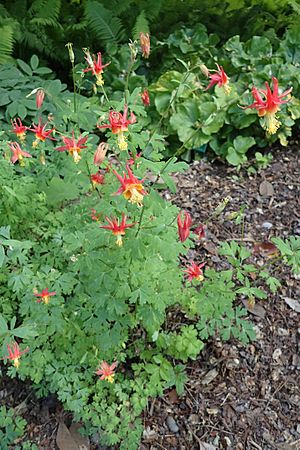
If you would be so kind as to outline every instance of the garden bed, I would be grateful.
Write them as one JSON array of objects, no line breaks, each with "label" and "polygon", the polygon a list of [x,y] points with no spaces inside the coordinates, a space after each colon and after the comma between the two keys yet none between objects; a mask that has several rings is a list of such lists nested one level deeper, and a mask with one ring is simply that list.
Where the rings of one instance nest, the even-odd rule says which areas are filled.
[{"label": "garden bed", "polygon": [[[188,381],[184,395],[179,397],[174,389],[168,390],[163,397],[149,401],[148,408],[144,415],[144,435],[140,450],[174,449],[264,449],[295,450],[300,448],[299,404],[300,400],[299,381],[300,362],[297,341],[299,337],[299,312],[292,309],[290,299],[295,300],[299,294],[298,281],[279,264],[276,268],[276,275],[283,283],[277,294],[268,296],[267,300],[258,300],[249,310],[249,316],[255,325],[257,339],[245,347],[233,339],[225,343],[216,337],[210,340],[196,361],[189,361],[187,365]],[[199,242],[190,256],[202,255],[208,266],[223,269],[216,249],[220,241],[242,240],[240,229],[225,217],[229,213],[237,210],[246,203],[244,243],[252,250],[256,242],[268,242],[271,236],[285,237],[300,234],[298,141],[294,141],[288,149],[273,148],[274,159],[268,168],[252,175],[242,172],[238,175],[235,170],[220,164],[210,164],[204,160],[195,162],[188,171],[177,176],[178,191],[175,195],[165,192],[165,196],[192,215],[195,224],[199,222],[204,223],[224,197],[232,197],[224,214],[215,219],[206,231],[206,239]],[[56,438],[59,421],[65,421],[66,425],[71,425],[71,418],[53,396],[37,401],[29,384],[4,378],[0,381],[0,403],[16,407],[28,422],[25,438],[37,444],[39,449],[56,449]],[[253,257],[256,263],[263,266],[268,258],[261,247]],[[186,318],[169,315],[168,323],[171,325]],[[106,448],[98,446],[96,435],[89,445],[91,449]],[[264,191],[263,181],[269,182],[268,189]]]}]

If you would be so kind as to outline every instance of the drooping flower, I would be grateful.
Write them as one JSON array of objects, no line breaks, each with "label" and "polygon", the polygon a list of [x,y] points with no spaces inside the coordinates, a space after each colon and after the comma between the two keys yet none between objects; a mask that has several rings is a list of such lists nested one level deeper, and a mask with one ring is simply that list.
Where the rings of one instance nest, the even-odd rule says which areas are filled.
[{"label": "drooping flower", "polygon": [[96,151],[94,155],[94,165],[101,165],[105,159],[107,151],[108,151],[108,144],[104,142],[101,142],[98,146]]},{"label": "drooping flower", "polygon": [[181,211],[178,215],[177,219],[178,231],[179,237],[181,242],[183,242],[189,237],[190,233],[190,228],[192,224],[192,220],[190,215],[188,212],[184,211],[184,219],[182,223],[182,215]]},{"label": "drooping flower", "polygon": [[97,213],[96,209],[92,208],[94,209],[91,209],[91,213],[89,214],[92,220],[95,221],[99,221],[99,220],[101,216],[101,214]]},{"label": "drooping flower", "polygon": [[102,65],[102,59],[101,52],[97,52],[97,60],[95,55],[93,55],[93,60],[88,50],[85,50],[86,57],[85,58],[89,66],[88,68],[83,70],[83,72],[87,72],[91,71],[92,73],[96,78],[96,85],[101,86],[103,86],[104,82],[102,75],[103,71],[104,68],[108,66],[110,62],[106,64]]},{"label": "drooping flower", "polygon": [[18,368],[20,364],[20,362],[19,360],[21,356],[29,351],[29,348],[24,349],[26,350],[20,351],[20,348],[17,342],[13,341],[11,344],[7,344],[8,355],[1,359],[3,360],[8,359],[12,361],[14,366],[14,367]]},{"label": "drooping flower", "polygon": [[107,362],[103,361],[100,364],[100,366],[96,372],[95,373],[100,376],[100,380],[106,380],[111,383],[115,380],[114,379],[115,373],[114,374],[115,369],[117,366],[118,362],[115,362],[110,365]]},{"label": "drooping flower", "polygon": [[123,177],[114,170],[113,172],[120,182],[121,186],[116,193],[116,195],[123,194],[124,198],[130,202],[130,203],[134,203],[138,205],[138,206],[142,206],[143,202],[143,197],[147,194],[142,184],[143,180],[138,180],[133,174],[129,166],[130,165],[126,165],[127,174],[123,171]]},{"label": "drooping flower", "polygon": [[18,142],[12,142],[8,144],[13,154],[11,158],[11,161],[14,165],[18,160],[21,166],[23,166],[25,165],[24,160],[23,162],[24,157],[30,158],[33,156],[27,152],[22,150]]},{"label": "drooping flower", "polygon": [[127,164],[131,166],[134,165],[137,160],[142,156],[142,152],[137,153],[135,156],[130,153],[132,152],[129,152],[129,153],[131,157],[131,158],[127,160]]},{"label": "drooping flower", "polygon": [[91,174],[91,180],[94,188],[98,185],[104,184],[104,182],[105,176],[99,172],[98,172],[94,174]]},{"label": "drooping flower", "polygon": [[198,239],[204,239],[206,235],[204,226],[202,225],[204,224],[201,224],[192,232],[197,235]]},{"label": "drooping flower", "polygon": [[47,138],[52,140],[56,140],[49,135],[55,131],[55,129],[47,130],[46,129],[48,122],[46,122],[43,126],[42,121],[40,117],[38,124],[38,125],[32,124],[33,128],[29,128],[27,129],[35,133],[36,138],[32,145],[33,147],[34,148],[38,146],[39,142],[44,142]]},{"label": "drooping flower", "polygon": [[149,58],[150,52],[150,37],[148,33],[145,33],[141,32],[140,35],[140,43],[142,52],[142,56],[145,58]]},{"label": "drooping flower", "polygon": [[276,77],[272,77],[273,85],[273,92],[272,92],[268,82],[265,83],[267,89],[258,89],[255,87],[252,88],[252,95],[255,101],[250,105],[242,108],[244,109],[251,108],[256,108],[259,117],[264,117],[263,129],[264,128],[268,134],[272,134],[276,133],[281,124],[279,120],[277,119],[276,114],[280,109],[280,105],[289,102],[290,99],[282,100],[282,99],[290,94],[292,90],[292,87],[285,91],[280,95],[278,91],[278,81]]},{"label": "drooping flower", "polygon": [[82,157],[78,154],[80,153],[82,149],[88,147],[85,144],[89,136],[81,137],[81,134],[76,142],[75,138],[74,131],[73,129],[72,132],[72,138],[65,137],[61,137],[65,145],[60,147],[56,148],[56,150],[61,151],[68,151],[69,153],[73,158],[75,163],[78,163]]},{"label": "drooping flower", "polygon": [[191,280],[195,279],[199,281],[203,281],[204,278],[202,268],[206,263],[201,263],[203,264],[198,265],[194,262],[191,262],[191,265],[187,267],[188,268],[183,271],[188,275],[188,281],[193,281]]},{"label": "drooping flower", "polygon": [[105,226],[100,226],[100,228],[107,229],[112,231],[113,235],[117,237],[116,243],[118,246],[122,246],[123,244],[122,238],[125,234],[125,230],[135,225],[137,223],[127,224],[126,223],[127,217],[123,212],[121,222],[119,225],[119,220],[115,217],[110,220],[107,216],[106,221],[110,224]]},{"label": "drooping flower", "polygon": [[110,128],[113,134],[118,134],[118,146],[121,151],[128,149],[128,144],[123,133],[128,131],[128,126],[136,122],[136,117],[132,111],[131,114],[130,119],[127,119],[128,110],[128,106],[125,104],[123,115],[119,112],[115,111],[110,111],[109,116],[109,124],[98,126],[99,129],[104,128]]},{"label": "drooping flower", "polygon": [[16,134],[17,138],[19,138],[21,142],[21,143],[25,141],[26,131],[28,128],[22,124],[22,122],[20,118],[18,118],[11,121],[13,129],[12,128],[12,132]]},{"label": "drooping flower", "polygon": [[208,77],[210,78],[210,82],[206,89],[207,90],[216,85],[217,85],[224,88],[226,94],[230,94],[231,89],[229,85],[229,78],[225,72],[222,66],[220,66],[216,64],[218,70],[213,73],[208,72]]},{"label": "drooping flower", "polygon": [[150,104],[150,100],[149,93],[147,89],[146,89],[142,92],[141,97],[142,101],[145,106],[149,106]]},{"label": "drooping flower", "polygon": [[55,296],[56,294],[56,292],[49,292],[48,288],[41,290],[41,293],[34,293],[34,296],[40,299],[37,300],[38,303],[43,302],[44,304],[48,304],[51,296]]},{"label": "drooping flower", "polygon": [[40,109],[43,103],[45,95],[45,91],[42,89],[38,89],[36,95],[36,105],[37,109]]}]

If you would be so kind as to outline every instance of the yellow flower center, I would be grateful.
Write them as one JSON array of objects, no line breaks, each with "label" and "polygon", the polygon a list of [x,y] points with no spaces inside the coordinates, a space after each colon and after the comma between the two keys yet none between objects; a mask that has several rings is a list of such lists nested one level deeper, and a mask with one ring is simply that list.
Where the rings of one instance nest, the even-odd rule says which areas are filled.
[{"label": "yellow flower center", "polygon": [[[116,245],[120,247],[123,245],[122,236],[121,234],[117,234],[117,236]],[[122,234],[124,234],[123,232]]]},{"label": "yellow flower center", "polygon": [[18,368],[20,364],[19,357],[13,359],[13,363],[14,367]]},{"label": "yellow flower center", "polygon": [[42,300],[44,303],[44,304],[48,304],[50,300],[50,299],[49,295],[47,295],[43,297]]},{"label": "yellow flower center", "polygon": [[122,131],[118,133],[118,146],[121,151],[127,150],[128,146],[128,144],[125,137],[123,132]]},{"label": "yellow flower center", "polygon": [[275,114],[266,113],[266,114],[264,117],[264,122],[263,127],[266,131],[267,134],[271,135],[276,133],[281,124],[279,120],[277,119]]},{"label": "yellow flower center", "polygon": [[194,278],[198,279],[197,280],[201,282],[202,280],[203,282],[204,276],[201,274],[200,274]]},{"label": "yellow flower center", "polygon": [[141,207],[143,203],[143,194],[140,192],[144,189],[143,188],[142,184],[129,184],[126,189],[123,193],[124,198],[130,202],[130,203],[134,203]]},{"label": "yellow flower center", "polygon": [[113,383],[114,381],[114,374],[107,376],[106,379],[109,383]]},{"label": "yellow flower center", "polygon": [[81,157],[79,154],[79,153],[81,149],[78,147],[71,147],[69,150],[70,153],[73,158],[75,163],[77,164],[80,161]]},{"label": "yellow flower center", "polygon": [[224,87],[225,94],[228,95],[230,94],[232,88],[231,87],[229,84],[230,83],[225,83],[223,87]]},{"label": "yellow flower center", "polygon": [[32,148],[37,148],[37,147],[39,144],[39,140],[40,139],[36,138],[32,145]]},{"label": "yellow flower center", "polygon": [[100,73],[96,75],[96,85],[98,86],[102,86],[104,85],[104,81],[102,75],[102,73]]}]

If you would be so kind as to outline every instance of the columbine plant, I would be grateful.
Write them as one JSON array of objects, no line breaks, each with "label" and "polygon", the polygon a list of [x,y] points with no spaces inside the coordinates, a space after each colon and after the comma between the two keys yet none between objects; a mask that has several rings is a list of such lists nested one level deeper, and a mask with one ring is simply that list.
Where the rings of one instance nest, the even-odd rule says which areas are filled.
[{"label": "columbine plant", "polygon": [[253,108],[257,110],[258,116],[263,118],[262,126],[266,130],[267,134],[271,135],[276,133],[281,124],[276,115],[280,109],[280,105],[288,103],[290,101],[290,97],[283,101],[283,98],[289,96],[293,88],[289,88],[280,95],[278,89],[278,81],[276,77],[272,77],[273,85],[273,93],[270,87],[268,82],[266,82],[266,89],[258,89],[255,87],[252,88],[252,95],[255,101],[251,105],[244,107],[244,109]]}]

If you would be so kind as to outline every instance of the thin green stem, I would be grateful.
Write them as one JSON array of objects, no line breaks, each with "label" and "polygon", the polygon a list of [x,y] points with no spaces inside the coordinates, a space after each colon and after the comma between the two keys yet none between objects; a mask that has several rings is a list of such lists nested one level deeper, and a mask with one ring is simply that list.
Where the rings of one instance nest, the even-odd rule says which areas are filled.
[{"label": "thin green stem", "polygon": [[143,204],[139,220],[138,227],[135,237],[137,237],[140,231],[141,227],[141,225],[144,213],[145,207]]}]

